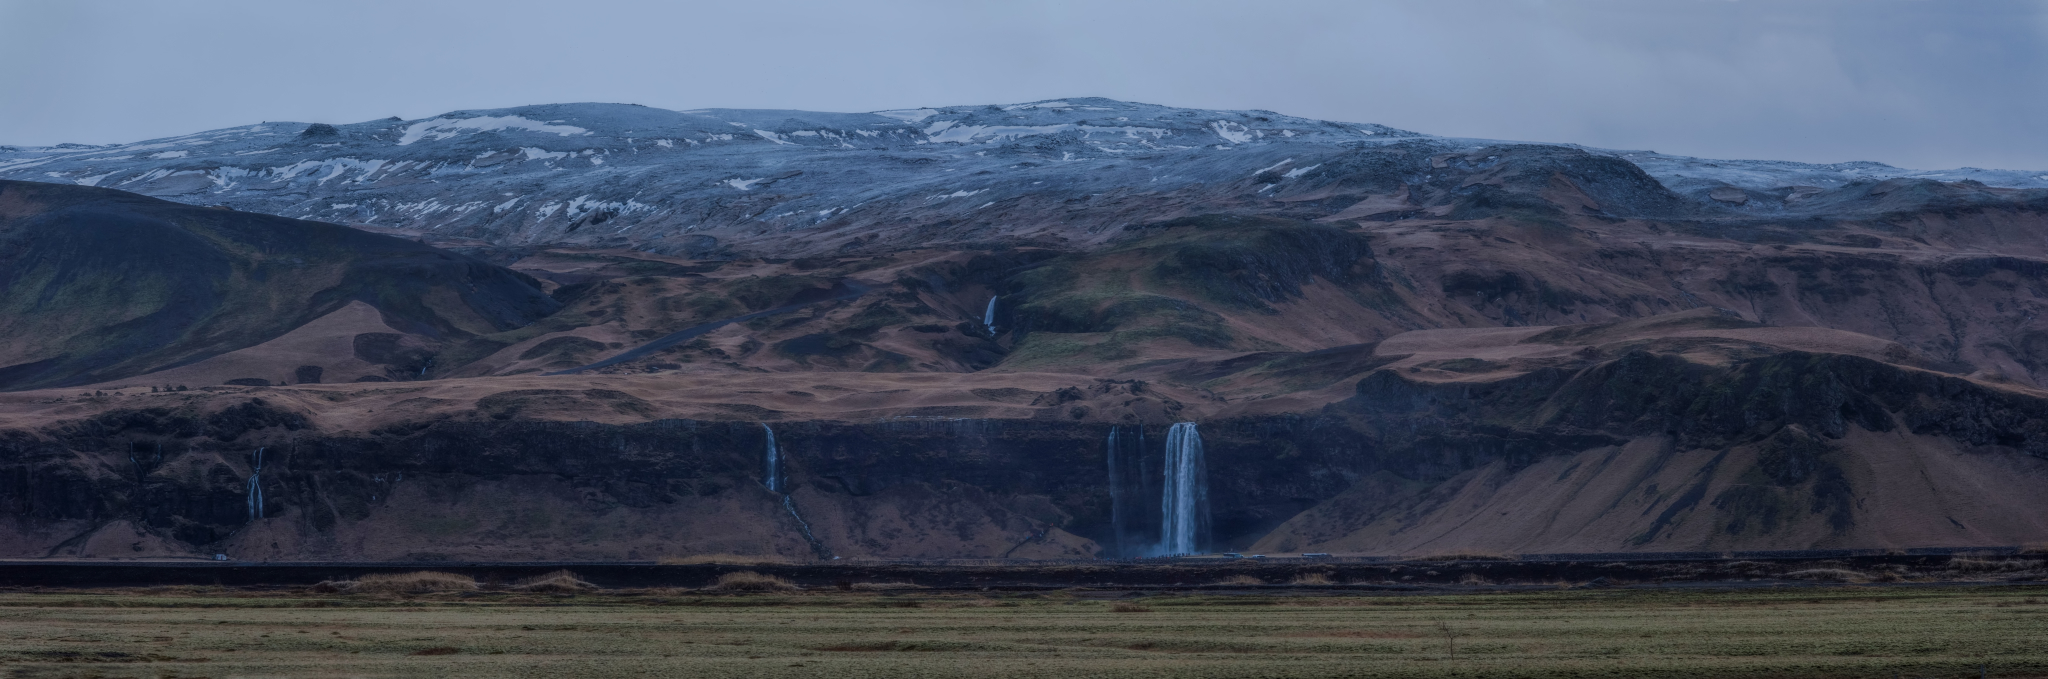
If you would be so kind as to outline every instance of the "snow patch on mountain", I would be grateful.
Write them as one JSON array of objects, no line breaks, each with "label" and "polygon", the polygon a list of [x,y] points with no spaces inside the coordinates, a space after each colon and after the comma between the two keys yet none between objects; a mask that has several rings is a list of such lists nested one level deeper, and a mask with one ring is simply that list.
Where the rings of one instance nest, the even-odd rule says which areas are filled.
[{"label": "snow patch on mountain", "polygon": [[932,142],[949,143],[967,143],[980,140],[989,141],[1002,141],[1028,136],[1052,134],[1077,128],[1073,125],[1015,126],[1000,126],[974,125],[956,126],[953,121],[946,121],[933,125],[924,132]]},{"label": "snow patch on mountain", "polygon": [[96,176],[80,178],[73,180],[76,184],[88,186],[95,186],[101,181],[120,172],[118,170]]},{"label": "snow patch on mountain", "polygon": [[1249,143],[1253,138],[1251,131],[1244,125],[1228,121],[1214,121],[1210,126],[1217,136],[1230,143],[1236,144]]},{"label": "snow patch on mountain", "polygon": [[918,123],[940,112],[935,109],[907,109],[905,110],[878,111],[874,114],[892,118],[909,123]]},{"label": "snow patch on mountain", "polygon": [[1291,170],[1282,176],[1287,179],[1292,179],[1297,178],[1321,166],[1320,162],[1319,164],[1302,167]]},{"label": "snow patch on mountain", "polygon": [[464,133],[517,129],[566,136],[592,134],[588,129],[570,125],[557,125],[528,119],[514,115],[454,119],[438,118],[413,124],[407,127],[397,142],[402,147],[424,140],[439,140],[451,138]]}]

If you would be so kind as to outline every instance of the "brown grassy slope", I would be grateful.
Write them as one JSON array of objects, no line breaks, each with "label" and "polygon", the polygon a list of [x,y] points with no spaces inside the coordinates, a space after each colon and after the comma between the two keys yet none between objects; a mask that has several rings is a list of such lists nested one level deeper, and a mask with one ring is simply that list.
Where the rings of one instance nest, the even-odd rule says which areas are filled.
[{"label": "brown grassy slope", "polygon": [[[2010,255],[1989,256],[1966,239],[1924,243],[1887,237],[1872,248],[1841,245],[1854,224],[1768,246],[1743,240],[1746,232],[1672,231],[1659,224],[1566,216],[1561,222],[1493,217],[1464,220],[1420,219],[1313,226],[1288,220],[1205,217],[1121,232],[1094,250],[921,250],[800,260],[696,262],[646,253],[558,248],[527,254],[512,266],[546,281],[566,306],[538,323],[440,348],[429,376],[480,376],[544,372],[589,363],[683,328],[768,308],[850,279],[875,288],[863,298],[731,326],[613,371],[669,367],[691,371],[969,371],[983,369],[1074,372],[1102,376],[1151,370],[1159,360],[1214,360],[1248,352],[1305,352],[1376,341],[1413,329],[1604,323],[1704,307],[1729,308],[1751,323],[1846,330],[1897,343],[1920,363],[2031,383],[2048,356],[2035,356],[2047,332],[2021,310],[2036,307],[2042,270]],[[1000,335],[989,339],[979,320],[990,296],[1002,295]],[[1947,234],[1995,227],[1961,220]]]},{"label": "brown grassy slope", "polygon": [[[1404,555],[1462,551],[1504,553],[1727,550],[2011,546],[2048,536],[2048,510],[2035,490],[2048,475],[2048,460],[1994,451],[1971,451],[1939,438],[1857,431],[1842,441],[1839,464],[1855,497],[1842,514],[1810,483],[1779,487],[1754,477],[1760,445],[1740,446],[1726,454],[1712,450],[1672,450],[1668,441],[1652,438],[1547,459],[1519,468],[1496,462],[1427,488],[1369,478],[1346,493],[1300,515],[1258,541],[1251,550]],[[1701,496],[1684,505],[1686,494],[1697,486]]]},{"label": "brown grassy slope", "polygon": [[[2048,477],[2048,460],[2022,450],[1900,430],[1915,415],[1882,415],[1885,431],[1854,424],[1824,435],[1794,423],[1724,438],[1674,435],[1683,425],[1607,429],[1620,439],[1551,455],[1496,459],[1431,484],[1393,477],[1371,477],[1260,538],[1252,549],[1408,554],[1464,550],[1500,552],[1658,551],[2016,545],[2048,536],[2048,507],[2034,490]],[[1896,344],[1833,329],[1756,327],[1723,314],[1691,312],[1613,324],[1552,328],[1417,331],[1392,338],[1375,347],[1390,360],[1384,367],[1412,383],[1481,390],[1532,376],[1536,371],[1580,368],[1638,352],[1667,352],[1692,364],[1732,368],[1782,352],[1826,352],[1909,365],[1928,362]],[[1511,427],[1529,433],[1573,426],[1557,418],[1578,407],[1565,388],[1531,410],[1480,410],[1472,423],[1453,423],[1452,428]],[[1673,396],[1693,386],[1668,378]],[[2011,390],[2001,382],[1978,382],[1980,389]],[[2017,390],[2024,400],[2040,398],[2036,390]],[[1719,415],[1700,411],[1680,419]],[[1804,400],[1808,393],[1773,397]]]},{"label": "brown grassy slope", "polygon": [[[556,249],[533,252],[513,265],[548,282],[565,307],[538,323],[442,346],[426,382],[93,397],[48,390],[1,403],[11,428],[71,456],[37,488],[108,487],[104,506],[69,506],[58,491],[20,493],[49,516],[102,518],[18,521],[15,543],[38,551],[104,528],[107,516],[172,497],[204,497],[155,514],[163,532],[203,524],[238,551],[267,556],[438,553],[482,558],[659,556],[714,551],[801,556],[810,548],[758,490],[758,448],[726,441],[698,445],[680,437],[612,462],[672,465],[647,478],[613,479],[601,468],[425,477],[422,471],[501,454],[542,425],[610,434],[672,418],[714,423],[769,423],[815,442],[836,426],[892,432],[820,447],[807,462],[849,467],[798,478],[797,498],[835,553],[906,556],[1087,553],[1102,519],[1101,459],[1070,454],[1039,468],[959,469],[1002,457],[966,434],[950,438],[929,433],[984,418],[1098,456],[1107,425],[1199,420],[1216,439],[1216,479],[1253,487],[1218,493],[1223,537],[1250,544],[1306,507],[1302,541],[1332,540],[1372,527],[1357,549],[1409,544],[1423,527],[1479,531],[1493,486],[1584,531],[1537,531],[1547,541],[1625,549],[1896,543],[1941,537],[1915,486],[1851,472],[1875,459],[1852,445],[1830,442],[1858,511],[1837,523],[1841,492],[1813,477],[1761,485],[1742,477],[1762,462],[1759,437],[1645,449],[1639,423],[1548,421],[1513,404],[1480,403],[1441,440],[1401,443],[1395,426],[1353,427],[1370,413],[1325,411],[1353,399],[1369,374],[1474,392],[1543,372],[1595,375],[1640,353],[1722,371],[1801,351],[1866,358],[1916,374],[1975,373],[1934,402],[1977,388],[2031,398],[2040,269],[2012,257],[1985,255],[1965,231],[1992,226],[1959,218],[1926,243],[1861,224],[1769,233],[1589,217],[1451,212],[1390,222],[1196,218],[1103,234],[1093,249],[1034,247],[901,251],[798,260],[694,262],[641,253]],[[131,494],[122,450],[167,434],[82,420],[122,410],[223,412],[255,397],[306,418],[304,429],[275,427],[233,438],[199,439]],[[326,452],[272,516],[251,524],[236,514],[249,448],[296,441]],[[874,288],[863,297],[726,327],[663,353],[593,374],[546,377],[679,329],[795,301],[849,279]],[[1527,469],[1608,449],[1631,451],[1592,486],[1611,495],[1607,515],[1553,497]],[[1461,498],[1393,521],[1364,506],[1328,504],[1357,478],[1385,480],[1357,493]],[[1958,510],[1969,541],[2022,540],[2039,527],[1985,518],[2034,510],[2024,494],[2001,508]],[[1899,444],[1889,463],[1930,464],[1960,449],[1941,433]],[[1935,485],[1935,496],[1970,496],[1986,468],[1961,465]],[[1497,465],[1490,437],[1560,442]],[[595,433],[559,448],[595,458],[623,449]],[[2021,446],[1995,440],[1967,453],[2022,463]],[[371,491],[401,463],[411,472],[397,494]],[[993,338],[979,318],[989,295],[1003,296]],[[385,451],[459,451],[444,458],[374,459]],[[1695,419],[1734,417],[1746,404],[1717,404]],[[272,366],[311,349],[276,344]],[[1019,486],[1062,475],[1075,475],[1055,490]],[[546,511],[531,517],[514,511],[524,497]],[[1700,497],[1665,517],[1696,486]],[[1144,379],[1146,388],[1101,379]]]},{"label": "brown grassy slope", "polygon": [[[404,335],[387,323],[374,307],[362,302],[354,302],[261,344],[221,354],[187,365],[93,385],[97,389],[177,385],[196,386],[222,385],[231,380],[255,378],[282,385],[303,383],[306,376],[299,368],[310,365],[320,369],[315,383],[351,383],[365,377],[391,379],[396,367],[366,359],[356,348],[356,337],[366,334]],[[370,352],[369,359],[389,360]]]},{"label": "brown grassy slope", "polygon": [[555,305],[530,279],[491,265],[418,244],[334,225],[172,203],[107,189],[20,182],[0,184],[0,297],[0,389],[91,384],[178,366],[263,343],[356,302],[369,303],[405,332],[439,340],[517,327],[553,310]]}]

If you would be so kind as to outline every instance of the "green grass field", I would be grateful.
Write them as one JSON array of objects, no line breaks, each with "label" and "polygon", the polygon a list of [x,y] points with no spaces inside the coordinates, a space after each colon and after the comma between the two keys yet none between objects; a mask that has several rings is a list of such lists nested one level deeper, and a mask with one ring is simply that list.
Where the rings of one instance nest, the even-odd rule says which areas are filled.
[{"label": "green grass field", "polygon": [[1742,591],[1610,590],[1430,596],[1155,596],[1103,599],[1120,593],[1068,592],[1037,595],[902,593],[705,594],[681,590],[617,591],[575,595],[477,593],[410,596],[280,593],[193,589],[0,593],[0,675],[11,677],[269,677],[273,676],[566,677],[927,677],[931,676],[1118,677],[1977,677],[1981,664],[1991,676],[2048,676],[2048,587],[1839,587]]}]

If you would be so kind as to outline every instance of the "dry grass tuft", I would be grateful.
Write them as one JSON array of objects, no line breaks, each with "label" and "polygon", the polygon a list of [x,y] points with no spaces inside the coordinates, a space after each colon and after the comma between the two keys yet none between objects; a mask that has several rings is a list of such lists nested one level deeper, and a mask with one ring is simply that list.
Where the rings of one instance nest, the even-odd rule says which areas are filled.
[{"label": "dry grass tuft", "polygon": [[1332,585],[1337,584],[1325,573],[1313,572],[1311,573],[1304,573],[1296,575],[1290,582],[1290,584],[1297,585]]},{"label": "dry grass tuft", "polygon": [[1254,586],[1267,584],[1262,580],[1253,576],[1240,574],[1224,578],[1215,582],[1216,585]]},{"label": "dry grass tuft", "polygon": [[1865,582],[1869,579],[1865,574],[1857,571],[1835,568],[1817,568],[1789,572],[1783,575],[1787,578],[1795,579],[1832,582]]},{"label": "dry grass tuft", "polygon": [[313,586],[312,591],[322,593],[423,593],[453,591],[473,591],[479,588],[477,582],[469,576],[457,574],[431,571],[420,571],[409,573],[387,574],[370,574],[353,581],[324,581]]},{"label": "dry grass tuft", "polygon": [[536,592],[575,593],[600,589],[595,584],[582,580],[573,572],[566,570],[559,570],[554,572],[519,581],[510,588],[517,591]]},{"label": "dry grass tuft", "polygon": [[908,582],[860,582],[851,584],[851,589],[855,591],[883,591],[892,590],[922,589],[926,587]]},{"label": "dry grass tuft", "polygon": [[1110,609],[1112,612],[1123,613],[1138,613],[1151,612],[1152,609],[1138,604],[1122,602],[1112,604]]},{"label": "dry grass tuft", "polygon": [[739,571],[721,575],[709,589],[738,592],[759,592],[790,591],[798,589],[796,585],[782,578],[750,571]]},{"label": "dry grass tuft", "polygon": [[662,557],[656,562],[661,565],[693,565],[706,564],[729,565],[784,565],[794,563],[791,559],[777,555],[698,554],[698,555]]},{"label": "dry grass tuft", "polygon": [[2030,570],[2040,566],[2039,562],[2029,559],[1989,559],[1973,558],[1957,556],[1951,558],[1947,565],[1951,570],[1990,572],[2000,572]]}]

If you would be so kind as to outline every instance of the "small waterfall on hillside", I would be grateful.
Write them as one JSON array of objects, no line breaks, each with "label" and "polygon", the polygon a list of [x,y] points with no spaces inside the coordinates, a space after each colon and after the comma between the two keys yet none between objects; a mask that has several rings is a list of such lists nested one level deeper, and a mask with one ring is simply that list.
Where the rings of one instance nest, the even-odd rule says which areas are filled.
[{"label": "small waterfall on hillside", "polygon": [[780,495],[782,506],[797,524],[803,537],[819,560],[829,560],[834,558],[830,550],[814,533],[811,526],[802,516],[792,496],[786,487],[781,468],[781,452],[772,427],[762,422],[765,438],[764,464],[765,462],[764,486],[773,493]]},{"label": "small waterfall on hillside", "polygon": [[1124,556],[1128,549],[1127,532],[1125,526],[1126,514],[1123,472],[1119,451],[1119,427],[1111,426],[1106,445],[1107,450],[1108,480],[1111,502],[1110,508],[1113,538],[1112,553],[1118,556]]},{"label": "small waterfall on hillside", "polygon": [[265,449],[260,447],[253,455],[252,473],[247,482],[247,500],[249,520],[263,519],[263,504],[262,489],[260,481],[260,473],[262,469]]},{"label": "small waterfall on hillside", "polygon": [[984,316],[984,325],[992,335],[996,334],[996,327],[995,325],[998,296],[992,296],[987,305]]},{"label": "small waterfall on hillside", "polygon": [[784,493],[782,486],[780,472],[780,453],[773,430],[768,424],[762,423],[766,438],[765,455],[765,469],[764,484],[771,492]]},{"label": "small waterfall on hillside", "polygon": [[1167,437],[1165,452],[1165,470],[1162,493],[1162,531],[1159,551],[1163,555],[1198,554],[1207,546],[1209,523],[1208,485],[1202,444],[1194,422],[1183,422],[1172,425]]},{"label": "small waterfall on hillside", "polygon": [[163,458],[162,443],[156,442],[154,453],[147,461],[137,458],[131,447],[129,458],[136,474],[138,484],[145,484],[149,473],[162,463]]},{"label": "small waterfall on hillside", "polygon": [[790,495],[784,494],[782,498],[784,507],[792,518],[798,523],[801,533],[819,560],[829,560],[833,558],[831,551],[815,536],[808,522],[804,520]]}]

